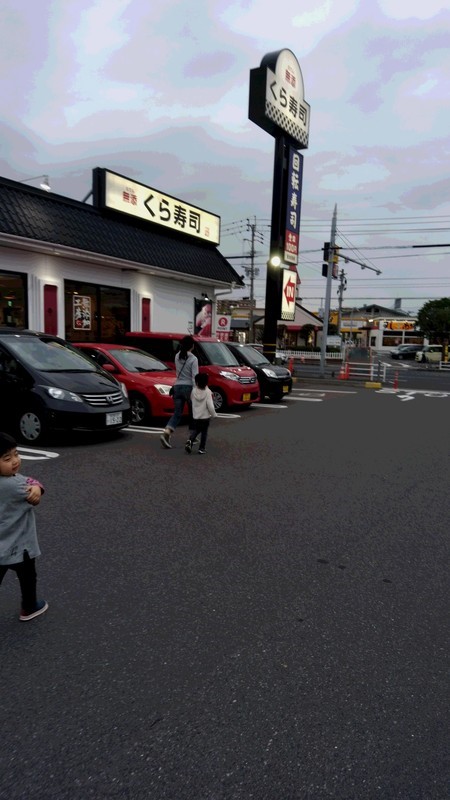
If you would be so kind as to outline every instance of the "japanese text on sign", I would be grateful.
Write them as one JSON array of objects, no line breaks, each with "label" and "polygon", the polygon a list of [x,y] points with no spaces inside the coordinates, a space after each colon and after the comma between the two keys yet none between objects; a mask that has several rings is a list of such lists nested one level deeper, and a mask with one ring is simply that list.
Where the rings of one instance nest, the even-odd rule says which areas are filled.
[{"label": "japanese text on sign", "polygon": [[289,148],[289,163],[287,181],[286,226],[285,224],[284,255],[284,259],[286,263],[298,264],[301,199],[302,178],[303,156],[297,152],[293,148]]},{"label": "japanese text on sign", "polygon": [[176,231],[181,232],[218,244],[220,240],[220,217],[188,204],[173,197],[119,175],[106,171],[105,205],[110,208],[121,211]]}]

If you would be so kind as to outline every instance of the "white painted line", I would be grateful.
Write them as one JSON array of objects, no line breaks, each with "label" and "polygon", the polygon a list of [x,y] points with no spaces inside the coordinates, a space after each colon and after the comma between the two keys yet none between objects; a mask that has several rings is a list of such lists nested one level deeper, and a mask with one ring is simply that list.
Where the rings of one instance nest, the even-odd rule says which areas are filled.
[{"label": "white painted line", "polygon": [[323,398],[317,397],[297,396],[299,397],[291,397],[290,399],[294,401],[301,402],[301,401],[308,402],[323,402]]},{"label": "white painted line", "polygon": [[319,390],[315,389],[295,389],[294,387],[293,392],[298,392],[326,394],[326,393],[337,394],[356,394],[358,391],[348,390],[333,390],[323,389]]},{"label": "white painted line", "polygon": [[59,457],[59,453],[54,452],[29,448],[24,448],[20,446],[17,448],[19,452],[22,459],[27,460],[48,460]]},{"label": "white painted line", "polygon": [[257,404],[252,404],[252,409],[255,408],[259,408],[259,409],[263,408],[277,409],[277,410],[281,409],[285,409],[288,407],[285,405],[279,404],[259,403]]},{"label": "white painted line", "polygon": [[[296,400],[303,397],[310,397],[312,396],[309,392],[305,391],[303,392],[297,392],[295,397],[292,394],[285,398],[287,400]],[[325,393],[323,392],[319,392],[321,393],[317,393],[319,397],[325,397]]]},{"label": "white painted line", "polygon": [[[131,425],[124,429],[126,431],[151,434],[157,434],[161,435],[165,427],[139,426]],[[224,413],[218,413],[216,418],[225,419],[238,419],[242,416],[238,414]]]},{"label": "white painted line", "polygon": [[164,429],[163,427],[154,427],[140,426],[136,426],[130,425],[124,430],[129,430],[134,431],[152,433],[162,433]]},{"label": "white painted line", "polygon": [[450,393],[430,390],[402,389],[395,389],[385,388],[378,391],[375,393],[390,394],[395,396],[402,401],[414,400],[416,395],[431,398],[446,398],[450,397]]}]

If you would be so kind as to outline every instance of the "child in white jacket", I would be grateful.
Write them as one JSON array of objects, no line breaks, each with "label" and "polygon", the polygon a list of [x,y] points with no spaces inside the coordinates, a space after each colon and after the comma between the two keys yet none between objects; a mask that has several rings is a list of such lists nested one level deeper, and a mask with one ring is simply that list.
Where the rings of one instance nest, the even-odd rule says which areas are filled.
[{"label": "child in white jacket", "polygon": [[198,435],[200,435],[200,442],[198,454],[206,454],[206,443],[210,419],[217,416],[214,406],[211,390],[207,386],[209,376],[205,373],[198,373],[195,377],[195,385],[191,393],[192,411],[192,426],[189,432],[189,437],[185,445],[185,451],[190,455],[194,443]]}]

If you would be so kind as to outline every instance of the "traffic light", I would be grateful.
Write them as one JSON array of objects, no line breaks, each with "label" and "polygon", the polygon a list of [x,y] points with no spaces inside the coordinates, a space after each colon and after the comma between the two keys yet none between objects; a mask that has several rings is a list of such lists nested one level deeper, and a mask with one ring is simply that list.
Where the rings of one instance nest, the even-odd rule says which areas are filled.
[{"label": "traffic light", "polygon": [[327,277],[328,273],[328,264],[330,252],[330,242],[324,242],[323,251],[323,258],[322,275],[323,277]]}]

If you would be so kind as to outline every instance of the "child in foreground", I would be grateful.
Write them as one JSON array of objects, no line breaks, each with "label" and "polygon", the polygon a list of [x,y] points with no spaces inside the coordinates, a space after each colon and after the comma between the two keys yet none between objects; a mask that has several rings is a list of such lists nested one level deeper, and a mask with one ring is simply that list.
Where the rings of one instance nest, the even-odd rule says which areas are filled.
[{"label": "child in foreground", "polygon": [[41,555],[37,538],[34,506],[38,505],[44,490],[39,481],[19,474],[21,462],[15,440],[6,433],[0,433],[0,585],[8,569],[15,571],[20,585],[22,597],[22,604],[19,620],[24,621],[31,620],[45,612],[49,606],[45,600],[37,600],[35,558]]},{"label": "child in foreground", "polygon": [[195,377],[195,385],[191,393],[192,411],[192,427],[189,433],[189,437],[185,445],[185,451],[190,455],[194,443],[198,435],[200,435],[199,454],[205,454],[210,419],[217,416],[214,406],[211,390],[207,386],[209,376],[205,373],[198,373]]}]

